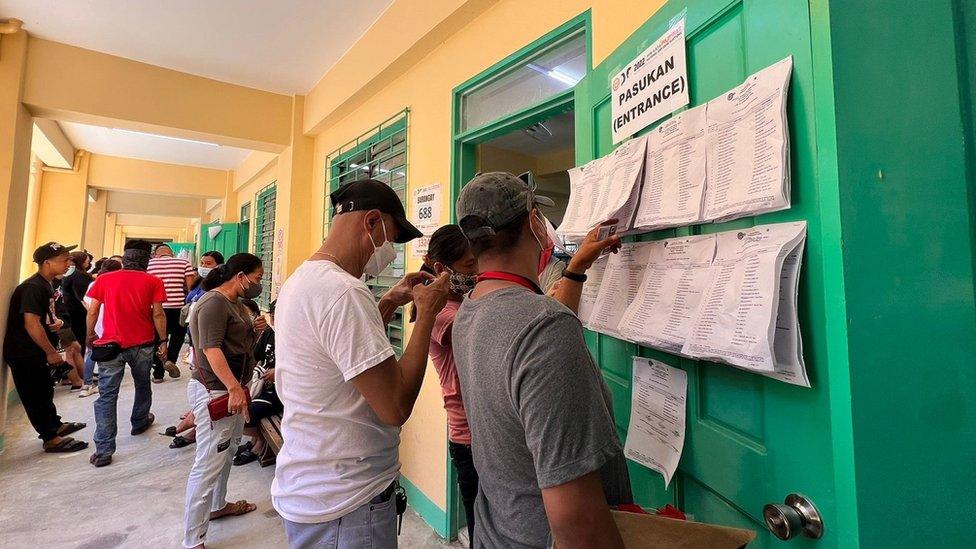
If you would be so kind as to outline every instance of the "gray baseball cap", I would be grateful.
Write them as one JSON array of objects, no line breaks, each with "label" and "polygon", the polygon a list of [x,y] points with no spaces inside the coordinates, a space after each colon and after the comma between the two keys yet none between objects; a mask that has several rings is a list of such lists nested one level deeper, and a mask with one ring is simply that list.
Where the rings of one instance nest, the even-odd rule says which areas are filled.
[{"label": "gray baseball cap", "polygon": [[461,191],[456,202],[456,211],[458,223],[466,237],[470,240],[496,234],[496,230],[506,225],[538,205],[545,206],[553,206],[554,202],[549,198],[535,194],[535,185],[507,172],[478,173]]}]

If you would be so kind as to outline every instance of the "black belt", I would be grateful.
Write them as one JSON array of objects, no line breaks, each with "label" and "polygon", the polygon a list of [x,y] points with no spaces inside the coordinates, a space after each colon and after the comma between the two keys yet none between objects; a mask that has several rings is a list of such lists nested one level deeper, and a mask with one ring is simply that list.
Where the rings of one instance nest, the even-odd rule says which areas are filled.
[{"label": "black belt", "polygon": [[382,492],[370,500],[369,504],[373,505],[383,503],[389,501],[393,494],[395,490],[396,486],[396,481],[394,481]]}]

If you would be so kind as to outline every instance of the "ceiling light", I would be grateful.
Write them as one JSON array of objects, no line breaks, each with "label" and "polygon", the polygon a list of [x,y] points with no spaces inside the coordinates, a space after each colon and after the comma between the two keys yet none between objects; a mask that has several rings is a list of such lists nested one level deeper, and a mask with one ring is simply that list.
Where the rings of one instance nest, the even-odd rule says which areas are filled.
[{"label": "ceiling light", "polygon": [[220,147],[220,145],[215,143],[169,136],[136,131],[117,128],[113,128],[114,131],[140,136],[164,139],[202,145],[216,147]]},{"label": "ceiling light", "polygon": [[559,81],[571,86],[575,86],[579,81],[579,79],[573,77],[557,69],[551,69],[546,74],[552,78]]}]

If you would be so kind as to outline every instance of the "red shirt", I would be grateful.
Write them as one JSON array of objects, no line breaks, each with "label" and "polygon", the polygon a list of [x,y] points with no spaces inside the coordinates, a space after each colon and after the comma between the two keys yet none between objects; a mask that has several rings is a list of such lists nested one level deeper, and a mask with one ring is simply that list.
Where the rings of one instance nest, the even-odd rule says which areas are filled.
[{"label": "red shirt", "polygon": [[455,364],[451,341],[452,326],[461,302],[449,301],[436,317],[432,332],[429,353],[439,377],[444,404],[447,415],[449,431],[449,440],[454,443],[471,445],[471,433],[468,425],[460,388],[460,383]]},{"label": "red shirt", "polygon": [[157,277],[142,271],[130,270],[121,270],[103,274],[97,277],[88,292],[88,296],[102,303],[103,319],[103,334],[95,343],[117,342],[123,348],[137,347],[155,341],[155,330],[152,317],[152,304],[166,301],[166,293],[162,281]]}]

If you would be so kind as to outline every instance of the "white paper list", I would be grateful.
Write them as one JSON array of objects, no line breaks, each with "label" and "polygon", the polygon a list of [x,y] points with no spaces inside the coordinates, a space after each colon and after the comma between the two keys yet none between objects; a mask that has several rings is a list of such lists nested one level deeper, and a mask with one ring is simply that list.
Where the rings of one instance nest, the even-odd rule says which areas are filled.
[{"label": "white paper list", "polygon": [[587,279],[583,285],[577,315],[584,327],[590,328],[590,318],[598,297],[600,288],[607,266],[610,256],[606,255],[597,259],[586,273]]},{"label": "white paper list", "polygon": [[664,476],[666,488],[670,483],[679,463],[683,447],[686,428],[687,372],[651,359],[633,357],[632,408],[624,452],[627,458],[659,472]]},{"label": "white paper list", "polygon": [[636,299],[653,244],[649,242],[625,243],[617,253],[610,256],[600,286],[598,295],[589,318],[588,329],[620,337],[617,328],[620,319],[629,304]]},{"label": "white paper list", "polygon": [[643,230],[654,230],[691,224],[700,220],[706,185],[706,144],[705,139],[706,117],[706,105],[702,105],[681,113],[664,122],[649,133],[642,191],[633,226]]},{"label": "white paper list", "polygon": [[790,208],[789,135],[786,112],[788,87],[792,68],[792,56],[783,60],[752,75],[741,85],[707,103],[706,149],[707,153],[707,189],[705,197],[704,220],[722,221]]}]

